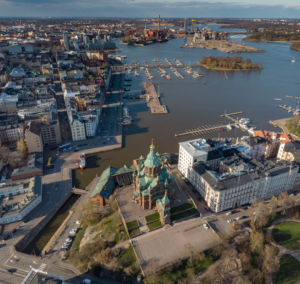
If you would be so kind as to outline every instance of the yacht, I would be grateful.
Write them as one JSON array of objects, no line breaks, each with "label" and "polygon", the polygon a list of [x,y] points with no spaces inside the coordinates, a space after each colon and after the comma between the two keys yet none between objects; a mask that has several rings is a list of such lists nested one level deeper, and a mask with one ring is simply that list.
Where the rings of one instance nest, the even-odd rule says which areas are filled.
[{"label": "yacht", "polygon": [[138,77],[139,75],[137,71],[135,71],[135,76]]},{"label": "yacht", "polygon": [[230,131],[232,129],[231,125],[229,125],[231,124],[227,125],[227,127]]},{"label": "yacht", "polygon": [[295,56],[294,59],[290,62],[295,63]]}]

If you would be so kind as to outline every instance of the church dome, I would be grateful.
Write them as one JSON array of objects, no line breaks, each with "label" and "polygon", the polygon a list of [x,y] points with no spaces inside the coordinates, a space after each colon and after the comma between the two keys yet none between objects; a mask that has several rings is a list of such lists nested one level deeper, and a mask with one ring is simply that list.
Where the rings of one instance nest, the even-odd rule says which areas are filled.
[{"label": "church dome", "polygon": [[150,151],[144,163],[145,166],[149,168],[155,168],[159,166],[160,166],[160,161],[159,161],[157,156],[155,152],[155,146],[153,144],[153,140],[152,143],[150,147]]}]

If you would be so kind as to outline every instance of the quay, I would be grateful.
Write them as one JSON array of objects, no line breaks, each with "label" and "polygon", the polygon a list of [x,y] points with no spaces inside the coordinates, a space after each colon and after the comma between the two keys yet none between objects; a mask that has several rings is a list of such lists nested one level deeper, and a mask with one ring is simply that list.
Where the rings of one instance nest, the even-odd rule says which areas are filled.
[{"label": "quay", "polygon": [[161,105],[159,98],[160,97],[159,93],[156,92],[154,84],[150,83],[143,83],[143,88],[145,91],[145,95],[142,97],[145,97],[147,102],[147,105],[150,109],[152,114],[166,114],[168,113],[167,109],[165,105]]}]

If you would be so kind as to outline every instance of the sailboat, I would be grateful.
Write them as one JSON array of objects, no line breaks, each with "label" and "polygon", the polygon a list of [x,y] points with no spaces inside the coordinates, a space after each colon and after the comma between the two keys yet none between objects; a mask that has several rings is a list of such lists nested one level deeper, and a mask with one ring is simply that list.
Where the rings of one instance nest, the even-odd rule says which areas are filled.
[{"label": "sailboat", "polygon": [[294,59],[290,62],[295,63],[295,56]]}]

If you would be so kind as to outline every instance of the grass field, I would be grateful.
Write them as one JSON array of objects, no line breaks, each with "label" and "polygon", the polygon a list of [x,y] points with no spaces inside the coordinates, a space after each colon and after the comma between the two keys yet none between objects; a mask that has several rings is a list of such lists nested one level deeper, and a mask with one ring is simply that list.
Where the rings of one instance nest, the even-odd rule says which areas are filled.
[{"label": "grass field", "polygon": [[300,238],[300,223],[294,222],[282,222],[275,225],[272,231],[272,235],[275,241],[279,244],[285,248],[292,250],[300,249],[300,243],[297,242]]},{"label": "grass field", "polygon": [[157,220],[160,218],[159,215],[159,213],[156,213],[149,215],[145,217],[147,223],[148,222],[149,222]]},{"label": "grass field", "polygon": [[286,217],[285,215],[280,214],[276,214],[276,215],[273,219],[272,216],[269,220],[267,225],[261,228],[262,232],[265,233],[267,232],[269,227],[273,221]]},{"label": "grass field", "polygon": [[147,225],[150,231],[151,230],[152,230],[160,226],[162,226],[162,224],[160,220],[149,224],[147,224]]},{"label": "grass field", "polygon": [[130,231],[129,232],[130,237],[133,237],[140,234],[141,233],[139,228],[136,228]]},{"label": "grass field", "polygon": [[300,268],[300,262],[292,256],[287,254],[286,254],[281,257],[280,262],[280,267],[278,271],[273,279],[273,283],[276,284],[293,284],[300,280],[300,271],[299,266]]},{"label": "grass field", "polygon": [[192,201],[191,201],[187,203],[184,203],[184,204],[174,207],[172,207],[170,211],[171,215],[182,211],[186,210],[190,208],[194,208],[194,205]]},{"label": "grass field", "polygon": [[126,223],[127,229],[129,230],[133,228],[138,227],[138,223],[137,220],[136,220]]},{"label": "grass field", "polygon": [[197,213],[199,213],[197,209],[193,208],[192,209],[185,211],[181,213],[179,213],[175,215],[171,215],[171,221],[174,221],[184,218],[191,216]]}]

